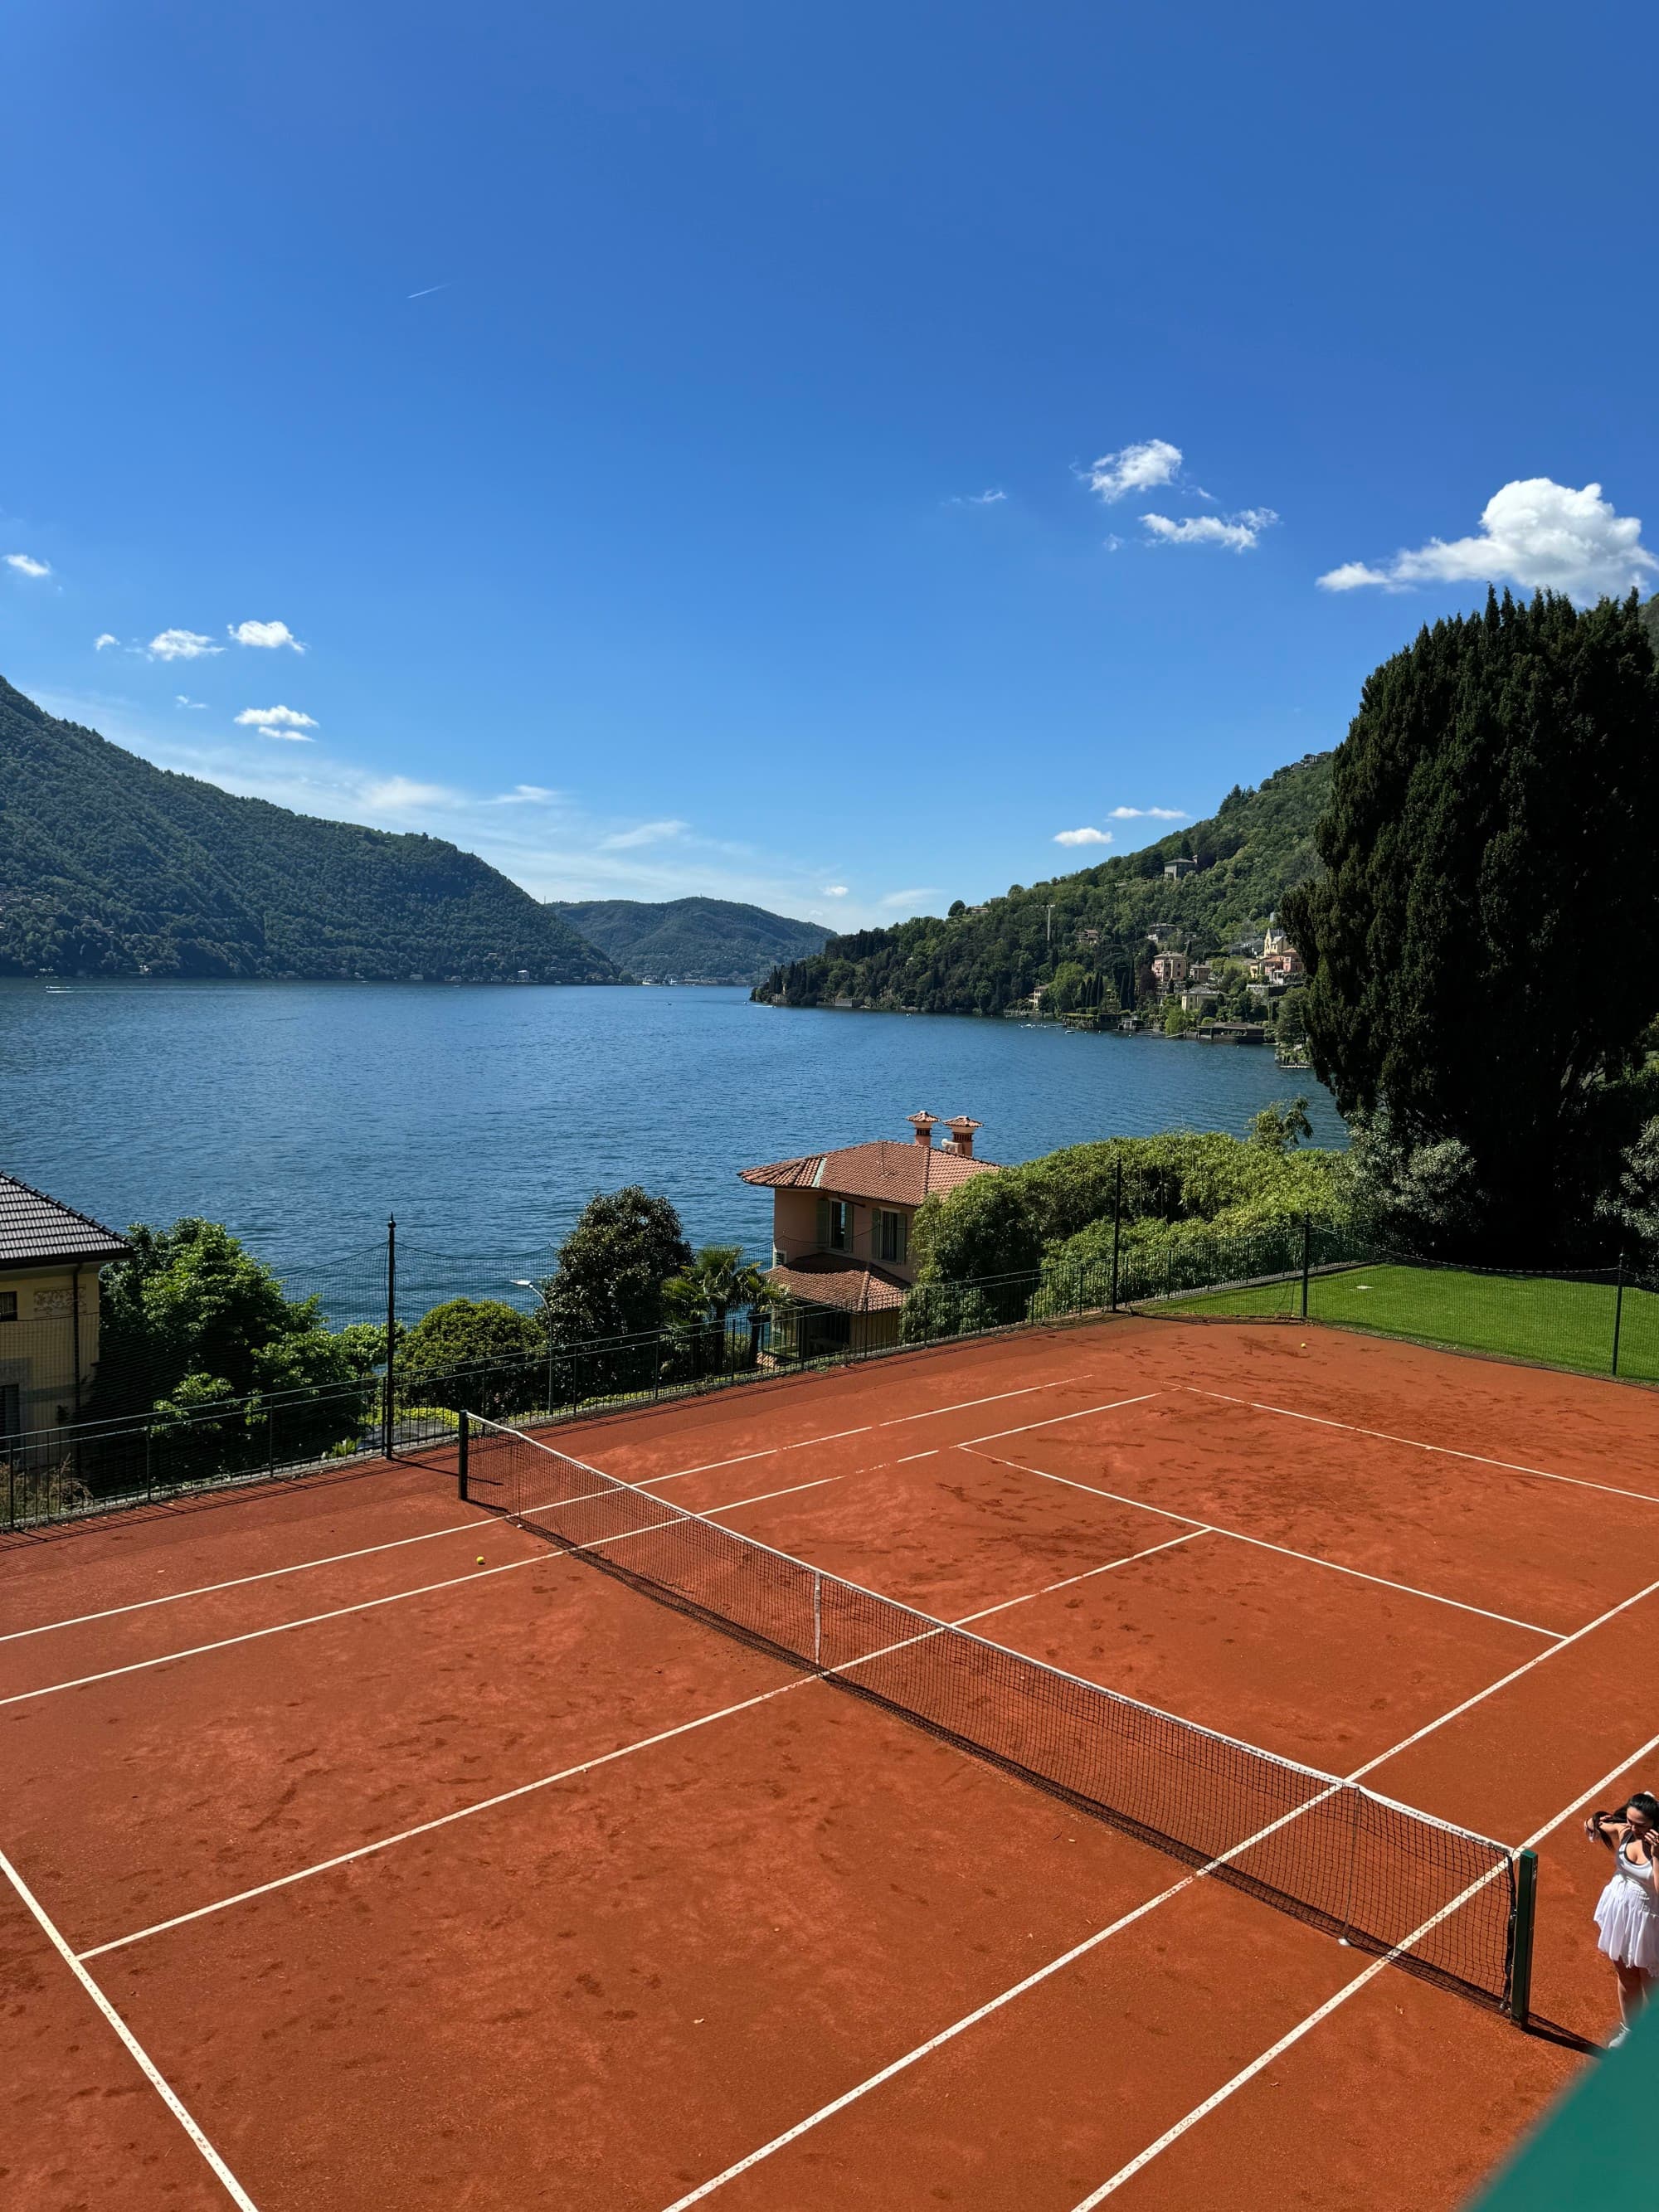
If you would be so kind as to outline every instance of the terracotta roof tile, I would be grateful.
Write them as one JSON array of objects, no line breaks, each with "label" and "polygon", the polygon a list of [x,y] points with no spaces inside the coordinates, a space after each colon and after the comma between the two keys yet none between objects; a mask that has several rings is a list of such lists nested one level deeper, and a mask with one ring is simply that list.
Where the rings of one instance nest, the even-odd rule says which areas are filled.
[{"label": "terracotta roof tile", "polygon": [[53,1200],[17,1179],[0,1175],[0,1268],[36,1262],[114,1260],[125,1256],[130,1249],[125,1241],[99,1223]]},{"label": "terracotta roof tile", "polygon": [[962,1156],[951,1149],[889,1139],[878,1140],[742,1170],[739,1179],[757,1186],[808,1188],[838,1195],[916,1207],[927,1197],[954,1189],[982,1173],[997,1171],[999,1163]]},{"label": "terracotta roof tile", "polygon": [[860,1312],[890,1310],[903,1306],[907,1286],[902,1279],[883,1269],[836,1254],[810,1254],[799,1261],[767,1270],[768,1279],[803,1302]]}]

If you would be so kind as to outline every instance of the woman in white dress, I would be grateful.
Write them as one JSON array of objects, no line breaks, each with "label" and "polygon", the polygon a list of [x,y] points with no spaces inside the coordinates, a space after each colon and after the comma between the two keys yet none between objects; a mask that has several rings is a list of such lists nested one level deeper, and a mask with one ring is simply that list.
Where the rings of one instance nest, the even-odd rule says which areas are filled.
[{"label": "woman in white dress", "polygon": [[1621,2027],[1610,2039],[1610,2048],[1621,2044],[1659,1978],[1659,1891],[1656,1877],[1656,1857],[1659,1856],[1659,1801],[1646,1792],[1635,1795],[1621,1809],[1594,1813],[1585,1824],[1585,1835],[1613,1852],[1613,1870],[1595,1911],[1599,1949],[1611,1960],[1617,1978]]}]

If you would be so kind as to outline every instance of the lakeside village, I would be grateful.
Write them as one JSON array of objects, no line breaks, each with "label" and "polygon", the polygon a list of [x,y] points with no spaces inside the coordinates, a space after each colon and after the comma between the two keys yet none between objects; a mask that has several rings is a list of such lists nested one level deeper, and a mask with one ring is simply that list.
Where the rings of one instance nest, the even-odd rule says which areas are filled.
[{"label": "lakeside village", "polygon": [[[1195,932],[1175,921],[1149,923],[1136,975],[1136,1006],[1127,1009],[1101,976],[1077,961],[1063,961],[1053,978],[1005,1012],[1006,1019],[1057,1020],[1068,1028],[1085,1031],[1149,1032],[1203,1042],[1273,1045],[1279,1066],[1306,1068],[1309,1060],[1301,1001],[1307,973],[1301,956],[1273,914],[1261,934],[1243,936],[1200,957]],[[1075,950],[1092,956],[1102,943],[1102,930],[1085,926],[1076,932]],[[1182,856],[1165,865],[1164,877],[1177,883],[1195,871],[1197,861]]]}]

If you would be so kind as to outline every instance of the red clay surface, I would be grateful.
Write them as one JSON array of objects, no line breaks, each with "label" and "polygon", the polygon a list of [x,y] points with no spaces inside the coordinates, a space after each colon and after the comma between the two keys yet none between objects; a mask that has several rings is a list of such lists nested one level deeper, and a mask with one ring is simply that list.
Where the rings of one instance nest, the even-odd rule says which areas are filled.
[{"label": "red clay surface", "polygon": [[969,2207],[1074,2212],[1111,2183],[1124,2206],[1454,2206],[1580,2063],[1570,2038],[1606,2033],[1612,1992],[1588,1919],[1604,1870],[1567,1808],[1652,1781],[1631,1662],[1659,1628],[1659,1477],[1647,1394],[1332,1333],[1121,1321],[956,1347],[560,1431],[560,1448],[832,1571],[1132,1695],[1514,1842],[1543,1833],[1536,2009],[1570,2037],[1536,2036],[1356,1953],[887,1715],[660,1606],[456,1498],[441,1459],[246,1491],[0,1546],[0,1847],[237,2179],[222,2185],[17,1896],[0,1881],[0,2063],[9,2087],[0,2198],[37,2210],[253,2204],[262,2212],[460,2204],[475,2212]]}]

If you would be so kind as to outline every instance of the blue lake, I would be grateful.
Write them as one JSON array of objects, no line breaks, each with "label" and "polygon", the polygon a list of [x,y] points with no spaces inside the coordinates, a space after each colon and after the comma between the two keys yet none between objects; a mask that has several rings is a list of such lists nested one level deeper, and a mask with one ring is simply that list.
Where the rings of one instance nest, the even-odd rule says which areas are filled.
[{"label": "blue lake", "polygon": [[1054,1026],[953,1018],[842,1013],[754,1006],[738,988],[582,988],[0,981],[0,1168],[115,1225],[198,1212],[225,1222],[296,1283],[319,1282],[369,1257],[393,1212],[412,1267],[435,1287],[497,1288],[550,1265],[551,1251],[593,1191],[636,1181],[673,1199],[694,1242],[739,1241],[764,1258],[769,1248],[770,1197],[736,1181],[740,1166],[884,1134],[908,1139],[904,1115],[919,1107],[981,1120],[980,1153],[1008,1164],[1085,1139],[1183,1127],[1243,1133],[1267,1102],[1305,1091],[1318,1143],[1346,1141],[1332,1100],[1307,1074],[1278,1070],[1268,1049],[1178,1043],[1158,1037],[1071,1036]]}]

